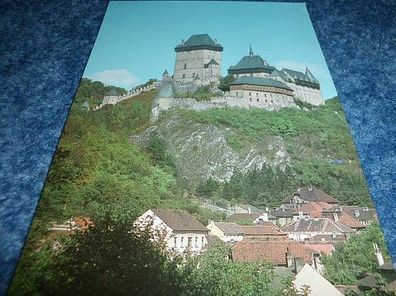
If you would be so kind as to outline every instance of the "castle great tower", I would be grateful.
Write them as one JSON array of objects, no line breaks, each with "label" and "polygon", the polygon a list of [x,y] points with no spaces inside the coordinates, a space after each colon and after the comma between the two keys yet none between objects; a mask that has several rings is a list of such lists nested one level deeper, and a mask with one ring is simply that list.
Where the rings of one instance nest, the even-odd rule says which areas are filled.
[{"label": "castle great tower", "polygon": [[183,40],[180,44],[175,47],[176,57],[174,73],[174,80],[186,83],[194,83],[200,85],[218,84],[221,76],[221,55],[223,48],[217,41],[212,39],[208,34],[200,34],[198,35],[193,35],[186,41]]}]

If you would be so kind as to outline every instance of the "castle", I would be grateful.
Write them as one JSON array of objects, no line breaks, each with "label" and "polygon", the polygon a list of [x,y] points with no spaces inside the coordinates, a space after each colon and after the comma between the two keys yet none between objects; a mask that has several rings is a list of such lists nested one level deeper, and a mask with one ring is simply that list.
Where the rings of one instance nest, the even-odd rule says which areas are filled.
[{"label": "castle", "polygon": [[[283,68],[279,70],[272,66],[265,60],[258,55],[254,54],[251,48],[248,55],[243,57],[237,64],[228,68],[228,74],[233,76],[235,79],[230,85],[229,96],[245,100],[247,105],[257,107],[261,107],[272,104],[283,105],[290,105],[296,98],[314,105],[322,105],[324,102],[320,89],[320,83],[308,69],[303,73],[295,70]],[[208,34],[200,34],[198,35],[192,35],[187,41],[183,41],[175,47],[176,57],[174,72],[172,79],[176,82],[187,84],[190,83],[198,86],[207,85],[215,86],[219,84],[221,76],[221,60],[223,48],[217,41],[212,39]]]}]

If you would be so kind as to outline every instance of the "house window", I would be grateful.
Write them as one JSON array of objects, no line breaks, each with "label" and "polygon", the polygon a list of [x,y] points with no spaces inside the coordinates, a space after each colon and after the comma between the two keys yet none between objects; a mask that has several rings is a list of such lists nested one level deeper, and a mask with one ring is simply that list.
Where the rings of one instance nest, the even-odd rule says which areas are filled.
[{"label": "house window", "polygon": [[184,245],[184,237],[181,237],[181,242],[180,247],[183,247]]},{"label": "house window", "polygon": [[174,237],[174,246],[176,249],[177,245],[177,237]]},{"label": "house window", "polygon": [[188,246],[191,247],[192,245],[192,237],[188,237]]},{"label": "house window", "polygon": [[198,248],[198,237],[195,237],[195,248]]},{"label": "house window", "polygon": [[185,70],[187,68],[187,64],[185,62],[184,67]]},{"label": "house window", "polygon": [[185,78],[187,76],[184,74],[183,73],[182,78]]},{"label": "house window", "polygon": [[202,237],[202,244],[200,245],[204,246],[204,237]]}]

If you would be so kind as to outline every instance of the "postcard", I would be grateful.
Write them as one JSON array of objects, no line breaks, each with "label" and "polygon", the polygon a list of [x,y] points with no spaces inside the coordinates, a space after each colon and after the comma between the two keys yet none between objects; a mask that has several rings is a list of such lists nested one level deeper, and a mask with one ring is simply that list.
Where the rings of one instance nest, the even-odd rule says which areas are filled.
[{"label": "postcard", "polygon": [[394,295],[396,278],[342,107],[304,3],[134,1],[130,2],[110,2],[94,47],[77,91],[51,167],[29,235],[8,293],[12,295],[236,295]]}]

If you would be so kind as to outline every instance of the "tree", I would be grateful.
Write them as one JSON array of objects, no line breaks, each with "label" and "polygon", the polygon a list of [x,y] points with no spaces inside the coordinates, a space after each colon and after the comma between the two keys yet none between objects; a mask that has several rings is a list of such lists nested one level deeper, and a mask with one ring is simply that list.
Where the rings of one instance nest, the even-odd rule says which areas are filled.
[{"label": "tree", "polygon": [[332,255],[323,258],[323,262],[325,270],[325,277],[333,283],[342,285],[355,284],[357,280],[365,277],[368,272],[375,272],[376,268],[378,265],[374,251],[373,243],[377,243],[380,249],[385,256],[388,256],[383,234],[378,223],[373,223],[360,233],[359,233],[352,237],[342,245],[336,248]]},{"label": "tree", "polygon": [[128,224],[122,223],[114,223],[108,218],[99,222],[87,232],[75,234],[61,252],[54,259],[53,264],[50,268],[50,272],[55,276],[51,282],[42,282],[39,289],[42,295],[174,295],[179,295],[181,281],[180,270],[177,266],[178,260],[169,260],[161,245],[150,240],[151,234],[149,230],[144,231],[132,230]]},{"label": "tree", "polygon": [[225,91],[229,91],[230,89],[230,83],[234,81],[235,79],[236,78],[232,75],[228,75],[224,77],[223,76],[220,80],[220,83],[218,87],[220,90]]},{"label": "tree", "polygon": [[185,268],[185,280],[186,286],[183,296],[197,295],[208,296],[218,296],[222,295],[237,296],[241,295],[248,296],[258,296],[262,295],[269,296],[282,295],[287,286],[282,284],[276,286],[273,282],[275,277],[272,265],[268,263],[252,263],[234,262],[229,259],[230,248],[221,245],[217,245],[200,256],[192,259]]}]

